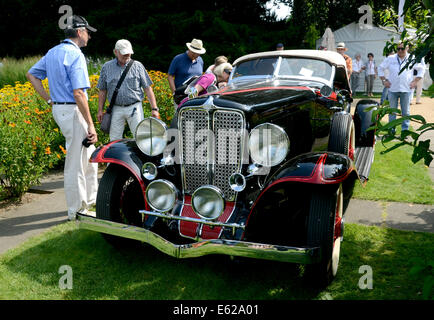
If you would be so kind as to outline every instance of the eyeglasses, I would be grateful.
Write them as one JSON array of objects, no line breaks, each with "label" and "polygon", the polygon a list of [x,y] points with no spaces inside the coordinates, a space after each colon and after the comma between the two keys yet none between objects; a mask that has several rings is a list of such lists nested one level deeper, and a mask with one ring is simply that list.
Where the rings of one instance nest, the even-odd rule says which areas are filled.
[{"label": "eyeglasses", "polygon": [[404,51],[406,49],[403,47],[398,47],[397,50],[399,51],[400,50]]}]

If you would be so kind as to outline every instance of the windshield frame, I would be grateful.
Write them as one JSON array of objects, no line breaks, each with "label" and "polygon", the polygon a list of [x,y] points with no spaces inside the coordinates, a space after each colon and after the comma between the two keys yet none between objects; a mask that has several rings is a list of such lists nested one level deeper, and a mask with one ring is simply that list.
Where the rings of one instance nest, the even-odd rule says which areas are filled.
[{"label": "windshield frame", "polygon": [[[335,76],[336,71],[336,67],[332,64],[327,61],[320,59],[316,59],[309,57],[298,57],[284,56],[286,57],[278,56],[271,56],[267,57],[261,57],[262,59],[267,58],[278,58],[276,66],[272,75],[247,75],[239,76],[235,78],[233,77],[239,65],[260,58],[255,58],[243,61],[238,65],[235,66],[233,71],[232,71],[228,81],[228,84],[244,81],[252,80],[267,79],[273,80],[278,79],[298,80],[303,81],[313,81],[323,83],[328,86],[333,87],[333,80]],[[318,77],[311,77],[291,75],[286,76],[284,75],[278,75],[281,65],[283,58],[303,59],[310,60],[318,60],[327,64],[329,64],[332,68],[330,78],[328,80],[324,78]]]}]

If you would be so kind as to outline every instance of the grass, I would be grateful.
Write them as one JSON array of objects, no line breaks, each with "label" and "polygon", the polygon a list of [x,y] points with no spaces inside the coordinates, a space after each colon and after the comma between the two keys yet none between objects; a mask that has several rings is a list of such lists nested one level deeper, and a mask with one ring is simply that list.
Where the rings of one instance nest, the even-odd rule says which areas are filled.
[{"label": "grass", "polygon": [[[209,256],[193,259],[179,260],[166,255],[149,246],[142,248],[118,250],[109,245],[98,233],[78,229],[75,223],[70,222],[59,225],[0,256],[0,299],[50,299],[54,300],[65,299],[135,299],[168,300],[187,299],[280,300],[353,299],[357,300],[374,299],[421,299],[423,281],[409,276],[409,271],[412,266],[411,259],[415,257],[427,260],[434,256],[434,234],[399,231],[391,229],[348,224],[345,230],[345,239],[342,245],[340,267],[335,281],[324,290],[311,288],[304,282],[301,273],[303,268],[297,265],[266,261],[248,260],[237,266],[225,256]],[[59,289],[59,268],[63,265],[70,265],[73,273],[73,289],[69,290]],[[358,285],[361,275],[358,268],[367,264],[373,269],[373,289],[361,290]]]},{"label": "grass", "polygon": [[33,56],[35,57],[30,57],[19,59],[8,57],[0,59],[0,63],[3,65],[0,68],[0,88],[4,87],[5,85],[9,85],[14,86],[18,82],[24,83],[28,81],[25,75],[30,68],[42,57],[39,56]]},{"label": "grass", "polygon": [[[2,64],[0,67],[0,89],[6,85],[14,86],[17,82],[24,83],[28,81],[26,77],[27,72],[35,63],[41,59],[41,56],[34,56],[21,59],[6,57],[2,59],[0,57],[0,63]],[[89,75],[99,74],[103,64],[112,58],[106,57],[88,57],[87,59],[88,71]]]},{"label": "grass", "polygon": [[[404,146],[385,154],[380,153],[386,149],[381,142],[377,142],[375,149],[375,157],[366,187],[362,187],[361,185],[356,183],[353,196],[355,198],[370,200],[379,200],[425,204],[434,204],[434,185],[428,173],[428,168],[420,161],[414,165],[411,161],[411,156],[413,149],[409,146]],[[389,142],[388,146],[394,145]]]}]

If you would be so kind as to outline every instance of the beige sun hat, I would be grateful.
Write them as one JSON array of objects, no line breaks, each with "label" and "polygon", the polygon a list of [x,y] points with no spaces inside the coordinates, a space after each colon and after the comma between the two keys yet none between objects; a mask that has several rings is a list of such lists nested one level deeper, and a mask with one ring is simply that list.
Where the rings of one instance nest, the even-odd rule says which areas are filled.
[{"label": "beige sun hat", "polygon": [[186,45],[190,51],[191,51],[198,54],[203,54],[207,51],[206,50],[203,46],[202,40],[198,39],[194,39],[190,42],[186,43]]},{"label": "beige sun hat", "polygon": [[336,49],[344,49],[345,51],[349,50],[345,47],[345,43],[343,42],[339,42],[337,45]]}]

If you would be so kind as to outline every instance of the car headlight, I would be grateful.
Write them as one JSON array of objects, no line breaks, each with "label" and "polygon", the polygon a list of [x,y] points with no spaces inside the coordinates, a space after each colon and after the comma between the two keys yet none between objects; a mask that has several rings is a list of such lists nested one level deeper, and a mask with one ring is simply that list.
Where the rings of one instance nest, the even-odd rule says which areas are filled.
[{"label": "car headlight", "polygon": [[254,162],[267,167],[278,165],[284,160],[289,150],[290,142],[286,132],[279,126],[269,123],[265,123],[255,127],[250,133],[249,142],[249,147],[250,155]]},{"label": "car headlight", "polygon": [[217,219],[223,212],[225,207],[225,203],[223,194],[217,187],[208,185],[200,187],[193,193],[192,198],[192,205],[194,212],[202,218],[207,219]]},{"label": "car headlight", "polygon": [[137,127],[135,137],[137,145],[141,151],[145,154],[149,156],[156,156],[162,154],[166,146],[167,142],[167,128],[166,124],[162,121],[153,117],[149,117],[141,121]]},{"label": "car headlight", "polygon": [[170,182],[166,180],[161,179],[150,182],[145,192],[147,201],[150,207],[155,210],[159,212],[167,212],[171,210],[174,206],[176,202],[177,194],[177,190],[175,186]]}]

